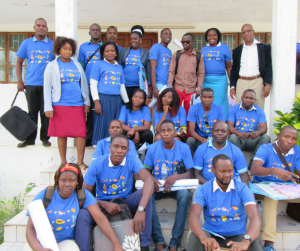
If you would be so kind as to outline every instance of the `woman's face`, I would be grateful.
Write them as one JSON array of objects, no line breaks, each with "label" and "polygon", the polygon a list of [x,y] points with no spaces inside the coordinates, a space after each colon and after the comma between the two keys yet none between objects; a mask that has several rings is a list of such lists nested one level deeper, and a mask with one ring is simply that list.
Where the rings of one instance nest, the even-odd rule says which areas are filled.
[{"label": "woman's face", "polygon": [[138,107],[140,107],[144,102],[144,97],[143,93],[139,92],[135,92],[135,93],[132,97],[132,102],[133,106]]},{"label": "woman's face", "polygon": [[60,174],[60,175],[58,183],[58,187],[60,194],[61,195],[66,198],[70,197],[76,188],[78,180],[77,176],[74,172],[70,171],[65,171]]},{"label": "woman's face", "polygon": [[103,55],[106,60],[110,62],[115,60],[116,54],[115,46],[111,44],[110,44],[106,46],[103,53],[105,55]]},{"label": "woman's face", "polygon": [[208,32],[207,39],[209,44],[212,45],[217,45],[218,37],[217,32],[215,30],[211,30]]},{"label": "woman's face", "polygon": [[130,42],[131,46],[133,49],[137,49],[140,48],[140,43],[141,45],[142,38],[138,37],[140,36],[135,33],[132,33],[130,36]]},{"label": "woman's face", "polygon": [[69,59],[72,55],[73,51],[71,45],[68,43],[65,44],[60,48],[59,53],[61,56],[62,57],[66,59]]},{"label": "woman's face", "polygon": [[163,106],[167,106],[166,105],[170,106],[172,102],[173,97],[172,96],[172,92],[167,92],[162,98],[162,102]]}]

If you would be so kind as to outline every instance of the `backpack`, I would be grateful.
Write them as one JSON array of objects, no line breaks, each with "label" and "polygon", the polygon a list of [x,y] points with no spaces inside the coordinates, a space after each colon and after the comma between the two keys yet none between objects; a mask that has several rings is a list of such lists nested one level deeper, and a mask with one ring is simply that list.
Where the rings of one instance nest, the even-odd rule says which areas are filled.
[{"label": "backpack", "polygon": [[[52,186],[48,186],[46,189],[45,195],[44,198],[44,202],[43,202],[45,210],[48,207],[52,200],[56,187]],[[81,189],[76,191],[77,195],[78,202],[79,204],[79,208],[81,209],[86,199],[84,190]]]},{"label": "backpack", "polygon": [[[177,50],[176,59],[175,76],[177,73],[179,59],[181,55],[180,51],[182,50]],[[198,68],[200,61],[201,57],[201,53],[199,52],[195,52],[197,53],[196,57],[197,59],[196,70],[196,74],[198,74]]]}]

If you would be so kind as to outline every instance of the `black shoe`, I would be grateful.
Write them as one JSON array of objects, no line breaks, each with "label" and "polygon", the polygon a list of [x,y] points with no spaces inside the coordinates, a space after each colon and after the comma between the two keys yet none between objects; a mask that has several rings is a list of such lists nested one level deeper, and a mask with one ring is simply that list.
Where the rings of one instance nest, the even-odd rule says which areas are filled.
[{"label": "black shoe", "polygon": [[141,251],[149,251],[149,247],[148,246],[146,247],[141,247]]},{"label": "black shoe", "polygon": [[44,140],[43,142],[42,140],[42,145],[45,147],[50,147],[51,146],[51,142],[50,144],[49,140]]},{"label": "black shoe", "polygon": [[91,140],[89,139],[87,140],[86,141],[86,146],[85,144],[86,147],[93,146]]},{"label": "black shoe", "polygon": [[34,141],[33,143],[26,141],[25,141],[20,143],[16,146],[19,148],[23,148],[29,145],[35,145]]}]

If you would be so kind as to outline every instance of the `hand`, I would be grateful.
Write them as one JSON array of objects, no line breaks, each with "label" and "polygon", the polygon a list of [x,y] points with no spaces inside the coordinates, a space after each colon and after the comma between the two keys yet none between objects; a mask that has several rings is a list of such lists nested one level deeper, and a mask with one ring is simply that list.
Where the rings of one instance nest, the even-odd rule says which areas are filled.
[{"label": "hand", "polygon": [[142,234],[142,232],[145,228],[145,211],[137,211],[134,217],[133,223],[132,226],[133,232],[137,234],[139,233]]},{"label": "hand", "polygon": [[121,212],[121,208],[118,204],[110,202],[106,202],[105,206],[104,207],[104,208],[106,211],[107,212],[111,215],[115,215]]},{"label": "hand", "polygon": [[250,241],[248,240],[243,239],[241,242],[237,242],[231,241],[227,243],[227,246],[231,246],[231,251],[243,251],[248,250],[248,249],[250,245]]},{"label": "hand", "polygon": [[204,138],[200,136],[200,142],[203,144],[207,142],[207,138]]},{"label": "hand", "polygon": [[245,139],[249,137],[250,135],[250,133],[243,132],[239,132],[238,136],[243,139]]},{"label": "hand", "polygon": [[113,245],[113,250],[111,251],[124,251],[124,250],[121,244],[120,245],[120,241],[118,244]]},{"label": "hand", "polygon": [[53,250],[49,248],[44,248],[42,247],[37,250],[38,251],[53,251]]},{"label": "hand", "polygon": [[254,131],[250,133],[250,137],[253,139],[257,138],[259,135],[260,135],[258,131]]},{"label": "hand", "polygon": [[171,192],[171,189],[174,184],[175,183],[177,179],[177,175],[170,175],[172,176],[168,176],[165,180],[163,193]]},{"label": "hand", "polygon": [[86,105],[84,105],[85,113],[89,113],[90,111],[90,106]]},{"label": "hand", "polygon": [[53,118],[53,111],[46,111],[45,114],[46,117],[49,118]]},{"label": "hand", "polygon": [[230,95],[234,100],[236,96],[236,91],[233,87],[231,90],[230,88]]},{"label": "hand", "polygon": [[157,100],[159,96],[159,90],[157,88],[153,88],[153,95]]},{"label": "hand", "polygon": [[18,82],[17,87],[18,92],[24,92],[24,82],[22,81],[20,82]]},{"label": "hand", "polygon": [[208,251],[213,251],[217,250],[219,251],[220,249],[220,247],[217,241],[213,238],[206,238],[203,240],[201,240],[201,242],[204,246],[205,244],[205,250]]},{"label": "hand", "polygon": [[154,192],[160,192],[160,187],[162,184],[162,183],[158,181],[155,177],[153,177],[154,181]]},{"label": "hand", "polygon": [[127,138],[131,138],[135,133],[135,128],[131,128],[127,133]]},{"label": "hand", "polygon": [[99,100],[96,100],[94,101],[95,105],[95,112],[100,115],[102,115],[102,108],[100,103]]},{"label": "hand", "polygon": [[187,133],[186,132],[185,130],[181,128],[179,132],[178,133],[179,135],[183,136]]},{"label": "hand", "polygon": [[135,136],[133,141],[135,145],[136,144],[139,144],[140,142],[140,137],[139,132],[135,132]]},{"label": "hand", "polygon": [[292,176],[298,179],[299,179],[299,176],[291,172],[287,171],[283,169],[277,168],[272,168],[273,174],[276,175],[276,176],[284,181],[291,181],[296,184],[296,182],[292,177]]},{"label": "hand", "polygon": [[201,95],[201,91],[202,87],[197,87],[196,91],[195,92],[196,96],[195,94],[195,99]]},{"label": "hand", "polygon": [[163,108],[164,112],[168,113],[171,109],[171,107],[167,105],[164,105]]},{"label": "hand", "polygon": [[270,84],[266,84],[264,88],[263,93],[262,93],[265,98],[269,96],[271,88],[271,85]]}]

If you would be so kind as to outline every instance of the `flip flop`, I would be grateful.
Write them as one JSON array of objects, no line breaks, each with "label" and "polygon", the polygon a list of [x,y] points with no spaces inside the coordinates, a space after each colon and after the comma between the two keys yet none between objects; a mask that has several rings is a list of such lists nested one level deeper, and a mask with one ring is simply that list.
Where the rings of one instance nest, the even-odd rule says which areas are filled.
[{"label": "flip flop", "polygon": [[[77,165],[79,166],[81,170],[85,170],[84,171],[88,169],[88,166],[86,164],[82,163]],[[83,164],[84,167],[83,168],[81,167]]]}]

